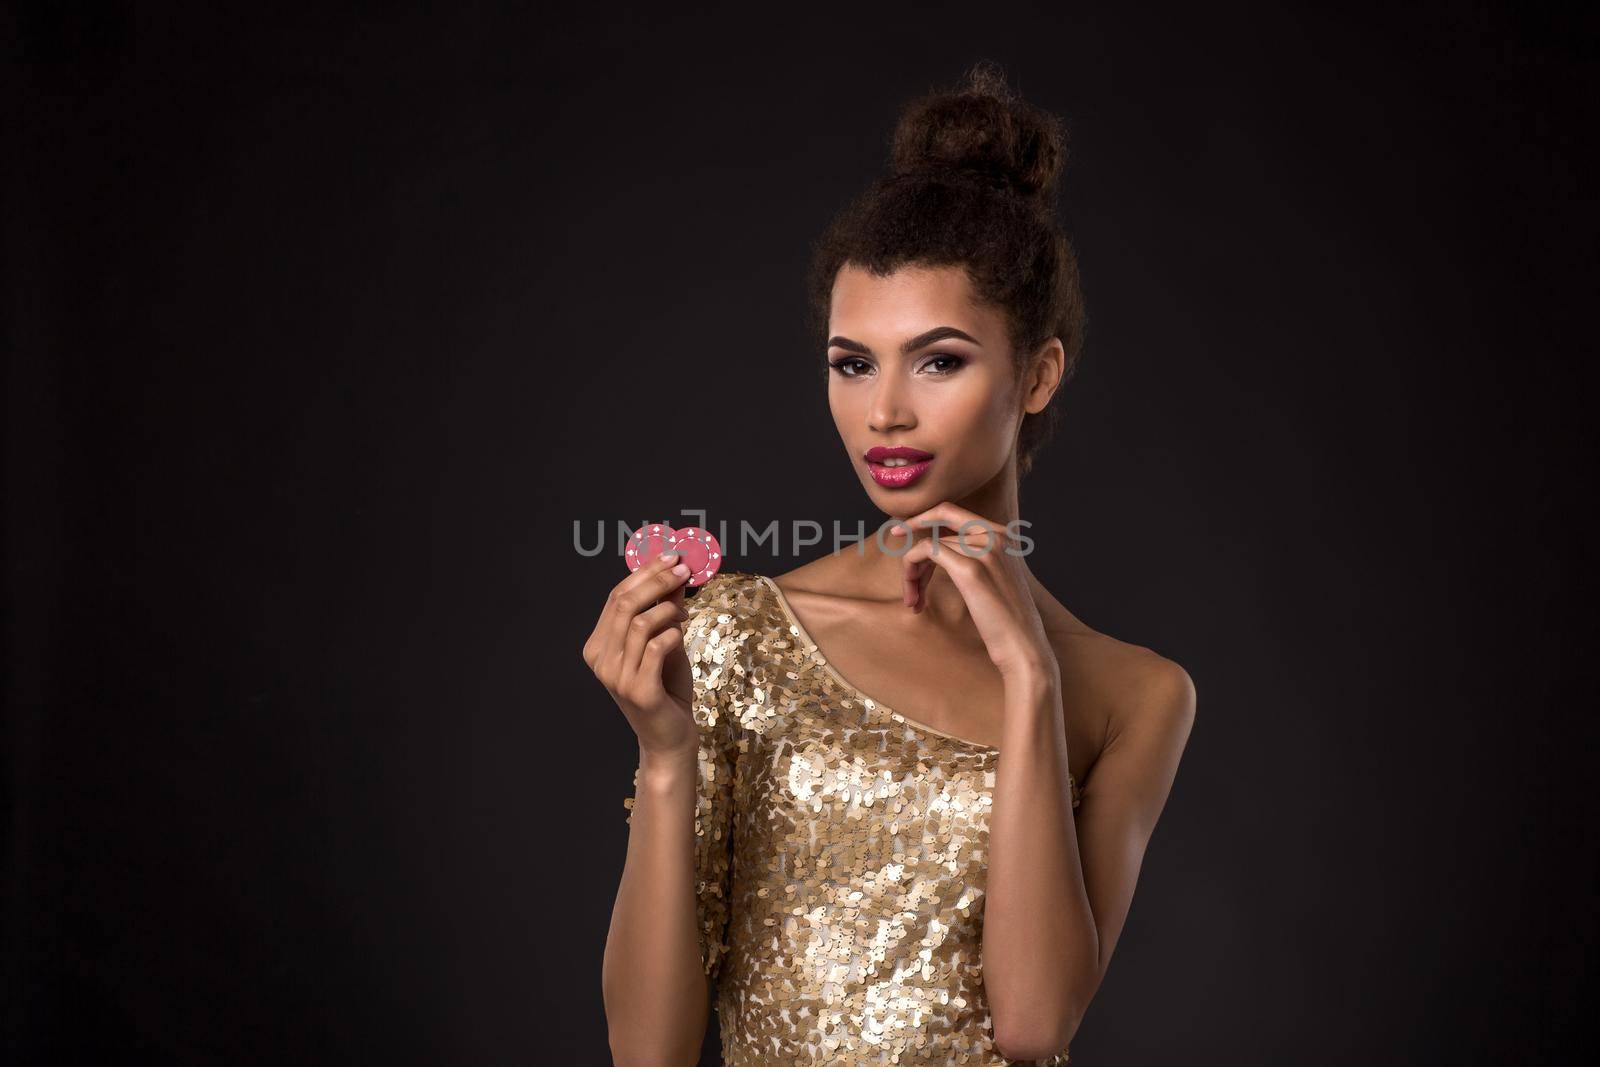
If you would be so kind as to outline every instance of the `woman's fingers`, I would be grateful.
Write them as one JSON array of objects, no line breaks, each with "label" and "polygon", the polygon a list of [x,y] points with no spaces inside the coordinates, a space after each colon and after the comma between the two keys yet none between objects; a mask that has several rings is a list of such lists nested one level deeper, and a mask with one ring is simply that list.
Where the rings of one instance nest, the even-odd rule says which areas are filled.
[{"label": "woman's fingers", "polygon": [[621,665],[629,625],[638,613],[667,597],[682,607],[682,595],[676,592],[687,578],[671,573],[674,562],[657,557],[622,580],[611,590],[593,629],[583,648],[583,660],[608,687],[614,687]]},{"label": "woman's fingers", "polygon": [[[665,666],[668,657],[676,652],[682,655],[683,643],[683,633],[680,625],[670,625],[646,643],[637,674],[638,679],[649,679],[649,699],[654,699],[658,691],[671,695],[671,687],[679,680],[670,676]],[[692,690],[676,695],[688,702],[692,698]]]},{"label": "woman's fingers", "polygon": [[948,501],[944,501],[922,512],[898,521],[895,525],[913,532],[914,537],[921,533],[931,537],[936,532],[941,539],[955,538],[966,546],[979,546],[993,543],[997,549],[1012,540],[1012,536],[1004,526]]},{"label": "woman's fingers", "polygon": [[651,703],[661,685],[660,672],[661,655],[656,656],[652,672],[648,650],[657,640],[682,642],[683,632],[678,626],[684,615],[683,609],[669,598],[634,616],[626,632],[618,677],[618,693],[638,704]]},{"label": "woman's fingers", "polygon": [[691,715],[683,714],[693,700],[692,674],[684,649],[684,587],[689,573],[672,573],[682,562],[664,554],[640,567],[614,586],[583,650],[584,659],[627,717],[643,749],[675,751],[694,745],[696,728]]},{"label": "woman's fingers", "polygon": [[994,524],[967,510],[946,502],[917,515],[896,523],[892,530],[911,533],[914,545],[903,554],[903,604],[919,613],[935,566],[945,566],[945,556],[982,559],[1005,547],[1008,538]]},{"label": "woman's fingers", "polygon": [[981,560],[987,565],[1002,566],[1006,560],[993,558],[1018,543],[1016,535],[1007,527],[948,501],[944,501],[924,511],[897,521],[890,530],[912,536],[913,546],[904,553],[903,602],[915,612],[920,612],[934,566],[944,566],[944,553]]},{"label": "woman's fingers", "polygon": [[926,560],[905,560],[903,576],[903,604],[915,613],[920,612],[927,583],[932,573],[933,564]]},{"label": "woman's fingers", "polygon": [[687,576],[683,576],[669,590],[667,598],[678,605],[682,610],[685,606],[687,584]]},{"label": "woman's fingers", "polygon": [[600,634],[600,659],[620,662],[625,646],[629,626],[637,615],[671,594],[687,580],[687,575],[680,576],[671,572],[677,560],[658,556],[620,582],[611,591],[597,628]]},{"label": "woman's fingers", "polygon": [[1010,549],[1016,537],[1010,530],[947,502],[896,524],[914,532],[915,543],[904,553],[904,594],[914,611],[920,611],[935,565],[945,570],[958,590],[994,662],[1003,674],[1014,667],[1023,667],[1051,653],[1038,612]]},{"label": "woman's fingers", "polygon": [[902,558],[904,569],[903,590],[908,606],[915,612],[920,612],[924,602],[924,594],[936,567],[943,568],[970,604],[969,591],[982,565],[979,559],[961,550],[959,546],[942,539],[931,538],[916,542]]},{"label": "woman's fingers", "polygon": [[931,539],[913,546],[903,558],[903,603],[915,613],[920,613],[925,603],[925,594],[936,568],[944,564],[944,557],[960,553],[953,547]]}]

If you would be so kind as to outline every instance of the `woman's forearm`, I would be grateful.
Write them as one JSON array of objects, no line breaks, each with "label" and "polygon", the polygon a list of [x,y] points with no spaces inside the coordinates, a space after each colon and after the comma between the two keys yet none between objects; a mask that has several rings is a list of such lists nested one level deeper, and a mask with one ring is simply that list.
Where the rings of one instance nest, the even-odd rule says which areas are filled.
[{"label": "woman's forearm", "polygon": [[698,1061],[707,1021],[709,992],[700,952],[694,878],[696,756],[661,759],[641,753],[624,868],[614,906],[603,959],[602,986],[611,1052],[618,1067],[685,1067]]},{"label": "woman's forearm", "polygon": [[1076,828],[1072,813],[1066,740],[1061,714],[1059,682],[1046,675],[1007,686],[1007,708],[990,819],[988,876],[983,931],[983,973],[991,1007],[996,1043],[1009,1058],[1044,1059],[1065,1047],[1099,981],[1098,936],[1079,855]]}]

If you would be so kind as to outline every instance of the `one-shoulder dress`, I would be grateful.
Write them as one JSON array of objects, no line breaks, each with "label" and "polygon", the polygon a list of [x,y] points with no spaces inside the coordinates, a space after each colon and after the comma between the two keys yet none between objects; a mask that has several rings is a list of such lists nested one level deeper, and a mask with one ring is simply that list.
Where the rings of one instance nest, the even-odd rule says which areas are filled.
[{"label": "one-shoulder dress", "polygon": [[[771,577],[739,571],[720,573],[686,598],[685,647],[693,674],[693,715],[700,729],[695,831],[697,913],[704,971],[713,978],[725,1067],[809,1064],[1008,1064],[995,1047],[981,964],[989,817],[999,751],[922,725],[854,688],[822,656]],[[1070,1061],[1065,1050],[1043,1064],[1058,1067]],[[1075,782],[1069,782],[1074,810],[1082,798]]]}]

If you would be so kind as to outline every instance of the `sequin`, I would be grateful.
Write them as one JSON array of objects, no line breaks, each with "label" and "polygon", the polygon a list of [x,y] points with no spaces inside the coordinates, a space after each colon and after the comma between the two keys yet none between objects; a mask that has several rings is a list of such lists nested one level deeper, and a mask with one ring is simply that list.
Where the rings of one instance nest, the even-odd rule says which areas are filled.
[{"label": "sequin", "polygon": [[[685,644],[694,681],[693,715],[701,730],[695,823],[697,913],[704,972],[715,980],[724,1067],[808,1064],[1010,1064],[994,1047],[980,954],[987,867],[988,823],[999,751],[916,722],[851,688],[826,662],[785,605],[771,579],[745,572],[723,572],[686,600]],[[1070,1062],[1065,1050],[1037,1064],[1059,1067]],[[1068,782],[1074,808],[1082,798],[1075,782]]]}]

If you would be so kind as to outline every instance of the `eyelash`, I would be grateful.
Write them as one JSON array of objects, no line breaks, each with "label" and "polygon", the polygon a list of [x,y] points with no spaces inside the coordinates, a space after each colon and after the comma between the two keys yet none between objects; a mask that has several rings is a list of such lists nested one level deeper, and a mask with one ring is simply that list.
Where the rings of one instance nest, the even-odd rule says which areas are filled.
[{"label": "eyelash", "polygon": [[[953,373],[967,362],[963,357],[945,353],[936,353],[928,360],[929,364],[939,360],[952,361],[948,369],[930,372],[937,376],[946,376]],[[843,378],[854,378],[861,377],[862,373],[846,373],[843,368],[851,364],[867,362],[857,357],[847,357],[835,362],[830,362],[829,366]]]}]

